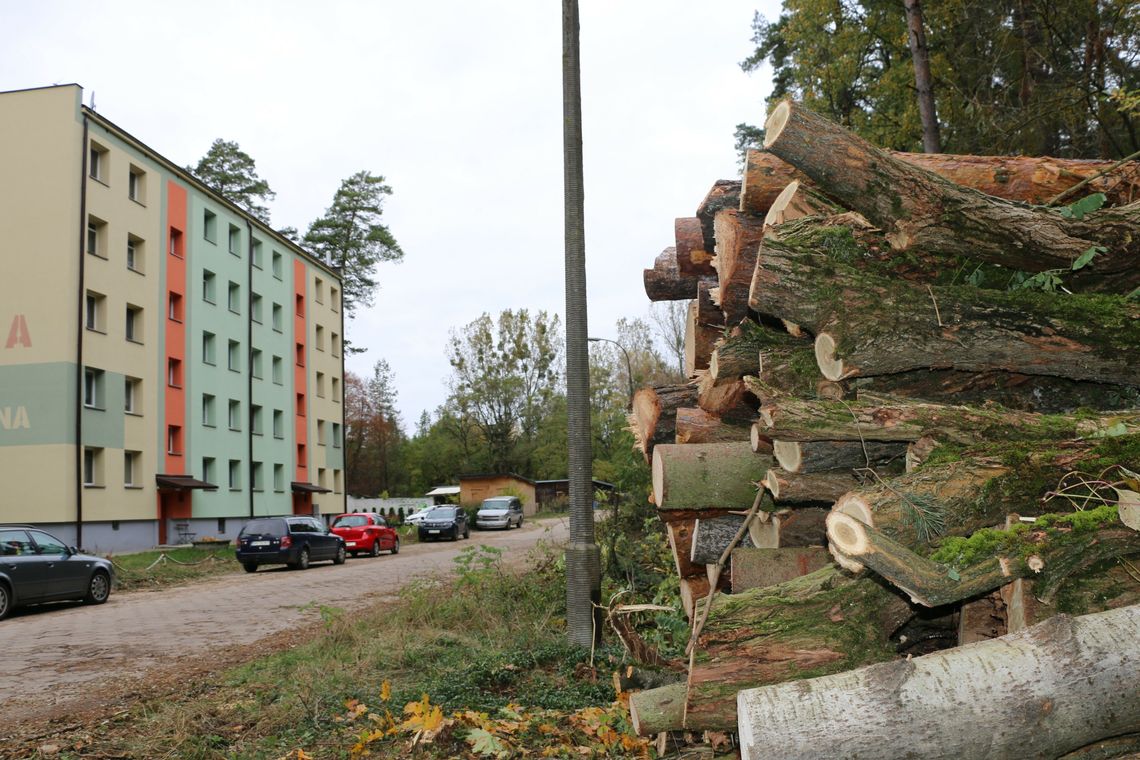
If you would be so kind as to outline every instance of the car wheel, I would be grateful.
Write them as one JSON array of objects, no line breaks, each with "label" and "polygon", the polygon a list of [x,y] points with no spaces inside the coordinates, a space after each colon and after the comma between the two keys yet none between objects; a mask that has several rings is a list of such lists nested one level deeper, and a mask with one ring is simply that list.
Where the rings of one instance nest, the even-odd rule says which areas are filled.
[{"label": "car wheel", "polygon": [[0,620],[6,618],[10,612],[12,607],[12,601],[10,592],[8,586],[3,583],[0,583]]},{"label": "car wheel", "polygon": [[107,601],[110,594],[110,579],[107,573],[103,571],[96,571],[92,576],[89,582],[85,602],[92,604],[101,604]]},{"label": "car wheel", "polygon": [[400,547],[400,541],[398,537],[395,541],[391,550],[391,554],[395,555],[399,553]]},{"label": "car wheel", "polygon": [[524,517],[520,516],[517,526],[520,529],[523,525],[523,518]]},{"label": "car wheel", "polygon": [[248,562],[242,565],[245,572],[250,573],[254,573],[258,570],[258,566],[256,563]]},{"label": "car wheel", "polygon": [[465,526],[464,531],[464,539],[469,539],[470,535],[470,531],[469,527]]},{"label": "car wheel", "polygon": [[308,568],[310,561],[310,556],[308,547],[302,547],[298,559],[295,563],[290,563],[289,567],[296,570],[305,570]]},{"label": "car wheel", "polygon": [[458,541],[460,537],[460,533],[457,524],[453,530],[451,538],[452,541]]},{"label": "car wheel", "polygon": [[379,537],[376,537],[373,541],[371,548],[369,553],[371,557],[375,557],[379,556],[380,552]]},{"label": "car wheel", "polygon": [[342,545],[338,547],[337,552],[332,562],[336,565],[343,565],[346,561],[346,548]]}]

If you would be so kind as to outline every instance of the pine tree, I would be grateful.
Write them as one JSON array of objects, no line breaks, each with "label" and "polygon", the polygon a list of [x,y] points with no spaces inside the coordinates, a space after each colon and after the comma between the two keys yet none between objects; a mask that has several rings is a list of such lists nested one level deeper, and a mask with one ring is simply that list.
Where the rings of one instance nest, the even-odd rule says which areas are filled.
[{"label": "pine tree", "polygon": [[228,200],[243,208],[256,218],[265,223],[269,223],[269,210],[263,203],[272,200],[275,196],[267,182],[258,176],[253,158],[240,149],[238,143],[219,139],[214,141],[207,152],[194,168],[186,167],[190,172],[205,184]]}]

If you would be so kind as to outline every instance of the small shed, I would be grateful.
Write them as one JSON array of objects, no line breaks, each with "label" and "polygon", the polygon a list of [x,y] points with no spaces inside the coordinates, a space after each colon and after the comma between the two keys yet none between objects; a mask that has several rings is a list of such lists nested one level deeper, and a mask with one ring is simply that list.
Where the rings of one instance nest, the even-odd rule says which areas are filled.
[{"label": "small shed", "polygon": [[487,498],[504,495],[518,496],[523,503],[524,515],[531,516],[537,512],[537,504],[535,492],[535,481],[512,473],[506,474],[481,474],[460,476],[460,504],[467,506],[476,506]]},{"label": "small shed", "polygon": [[[540,508],[548,508],[561,510],[567,508],[569,497],[569,480],[564,478],[559,480],[540,480],[535,482],[536,499]],[[595,493],[600,491],[606,493],[605,500],[594,498],[606,504],[610,504],[616,493],[616,488],[614,484],[594,479],[592,483]]]},{"label": "small shed", "polygon": [[455,498],[459,497],[461,491],[461,487],[457,485],[455,486],[438,486],[425,493],[424,496],[431,498],[434,505],[454,503]]}]

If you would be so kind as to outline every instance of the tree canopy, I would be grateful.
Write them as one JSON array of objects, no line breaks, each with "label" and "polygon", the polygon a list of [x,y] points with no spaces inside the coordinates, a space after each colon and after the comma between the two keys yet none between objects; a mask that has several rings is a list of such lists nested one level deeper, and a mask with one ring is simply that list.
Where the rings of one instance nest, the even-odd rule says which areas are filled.
[{"label": "tree canopy", "polygon": [[357,307],[372,305],[377,284],[374,267],[381,261],[400,261],[404,254],[388,227],[381,222],[384,198],[392,193],[383,176],[361,171],[342,181],[330,206],[323,215],[311,224],[303,239],[304,246],[329,264],[341,270],[344,310],[351,317]]},{"label": "tree canopy", "polygon": [[[1140,149],[1136,116],[1123,107],[1119,94],[1140,90],[1140,13],[1132,0],[949,0],[923,4],[932,76],[943,150],[954,153],[1052,155],[1068,157],[1122,157]],[[884,147],[914,151],[922,150],[922,134],[904,5],[897,0],[785,0],[780,18],[770,22],[757,13],[753,23],[755,50],[741,65],[747,71],[755,71],[767,60],[774,68],[773,102],[791,96]]]},{"label": "tree canopy", "polygon": [[264,203],[272,200],[275,196],[268,183],[258,176],[253,158],[239,148],[238,143],[219,138],[214,141],[195,167],[186,167],[190,172],[205,184],[230,201],[243,208],[260,221],[269,224],[270,213]]}]

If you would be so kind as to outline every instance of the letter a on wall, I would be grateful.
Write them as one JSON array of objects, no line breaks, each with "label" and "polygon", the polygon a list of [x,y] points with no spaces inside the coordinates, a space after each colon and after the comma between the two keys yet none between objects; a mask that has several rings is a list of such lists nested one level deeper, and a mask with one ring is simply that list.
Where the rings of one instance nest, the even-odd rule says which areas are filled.
[{"label": "letter a on wall", "polygon": [[13,318],[8,335],[5,348],[10,349],[18,345],[24,347],[32,347],[32,343],[26,320],[24,314],[17,314]]}]

